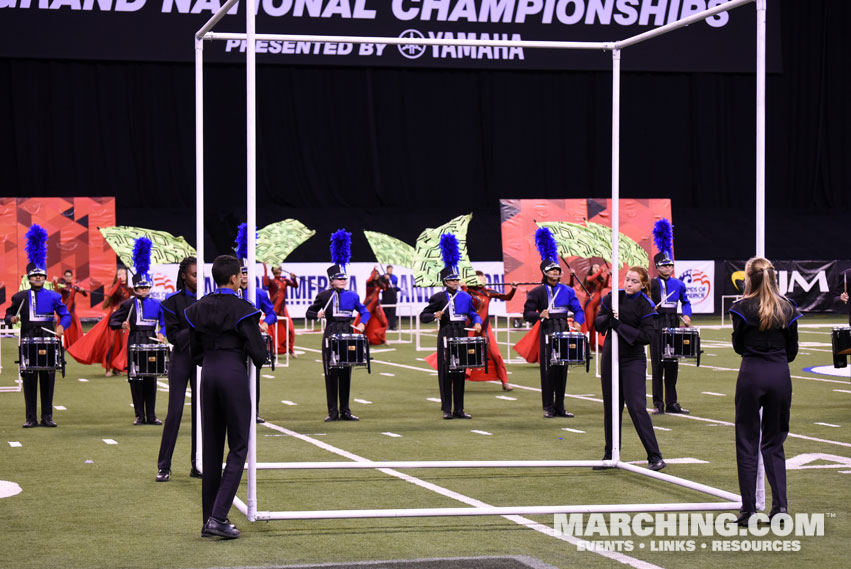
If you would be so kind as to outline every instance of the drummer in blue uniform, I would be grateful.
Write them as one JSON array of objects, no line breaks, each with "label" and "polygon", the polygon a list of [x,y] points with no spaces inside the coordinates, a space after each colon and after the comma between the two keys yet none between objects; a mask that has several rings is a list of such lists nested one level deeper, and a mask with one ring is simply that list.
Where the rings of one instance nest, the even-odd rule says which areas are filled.
[{"label": "drummer in blue uniform", "polygon": [[[277,316],[275,312],[274,306],[269,297],[267,292],[260,287],[256,287],[255,292],[255,301],[253,304],[263,312],[265,318],[261,319],[259,323],[259,328],[263,334],[268,334],[269,326],[274,326],[277,321]],[[245,298],[247,293],[248,281],[247,248],[246,223],[240,225],[236,241],[236,246],[237,255],[241,263],[241,277],[240,286],[237,293],[240,298]],[[256,403],[257,415],[255,419],[257,423],[265,423],[265,420],[259,416],[260,388],[260,371],[261,367],[257,365],[256,382]]]},{"label": "drummer in blue uniform", "polygon": [[684,282],[672,276],[674,270],[672,226],[668,220],[663,218],[654,225],[653,231],[654,241],[660,252],[653,257],[659,275],[651,280],[650,296],[658,313],[658,329],[650,345],[652,370],[652,384],[653,414],[671,413],[676,414],[689,414],[689,410],[681,407],[678,401],[676,386],[678,375],[678,360],[674,358],[665,358],[663,340],[663,330],[667,328],[676,328],[680,326],[678,310],[678,303],[682,305],[682,321],[690,327],[692,311]]},{"label": "drummer in blue uniform", "polygon": [[539,360],[543,411],[545,418],[562,417],[574,417],[564,406],[568,368],[564,365],[552,365],[551,360],[552,343],[549,337],[555,332],[567,332],[571,329],[568,318],[572,311],[574,324],[581,324],[585,322],[584,312],[573,289],[559,282],[562,274],[558,261],[557,244],[548,228],[539,228],[535,235],[536,246],[542,258],[540,265],[542,276],[542,285],[536,287],[528,292],[523,311],[525,320],[533,323],[540,320]]},{"label": "drummer in blue uniform", "polygon": [[[331,350],[328,340],[331,336],[339,334],[351,334],[353,329],[362,333],[370,317],[369,311],[361,302],[359,296],[355,291],[345,290],[348,282],[346,267],[350,259],[351,234],[341,228],[331,236],[331,254],[333,265],[326,270],[332,287],[319,293],[306,312],[306,319],[327,319],[322,342],[322,356],[325,379],[328,414],[324,420],[327,422],[340,420],[357,422],[360,418],[352,414],[349,405],[352,367],[330,367]],[[361,319],[357,326],[351,326],[356,311]]]},{"label": "drummer in blue uniform", "polygon": [[469,319],[477,336],[482,332],[482,320],[474,308],[472,296],[468,293],[459,289],[461,279],[457,268],[460,257],[458,242],[455,235],[449,233],[441,235],[440,248],[445,267],[439,274],[446,289],[431,296],[429,302],[420,315],[420,322],[427,323],[436,320],[440,323],[437,340],[438,374],[441,404],[444,419],[472,419],[471,415],[465,412],[464,401],[464,394],[466,379],[466,370],[449,371],[444,345],[446,338],[467,337],[466,324]]},{"label": "drummer in blue uniform", "polygon": [[[44,289],[46,276],[47,231],[35,224],[30,227],[26,235],[27,242],[26,251],[29,262],[27,266],[27,276],[31,289],[18,292],[13,295],[4,320],[8,327],[21,321],[21,338],[42,338],[51,340],[57,337],[61,339],[65,329],[71,324],[71,316],[67,308],[61,301],[61,295],[54,291]],[[28,372],[22,371],[21,375],[25,400],[26,418],[23,428],[32,428],[38,426],[37,413],[38,390],[40,391],[42,404],[41,425],[47,427],[57,427],[52,415],[55,378],[55,371],[47,370],[35,370]],[[54,337],[54,314],[59,316],[59,324],[55,326]],[[57,343],[55,358],[59,358],[59,343]]]},{"label": "drummer in blue uniform", "polygon": [[127,344],[128,376],[135,414],[134,425],[162,425],[162,421],[157,418],[155,409],[157,388],[157,375],[139,375],[139,370],[132,365],[133,353],[131,346],[150,345],[157,341],[163,344],[165,328],[164,312],[159,301],[149,297],[153,282],[149,273],[150,265],[151,240],[145,237],[140,237],[135,241],[133,256],[135,271],[132,280],[134,296],[124,301],[110,317],[109,324],[111,329],[121,329],[129,333]]}]

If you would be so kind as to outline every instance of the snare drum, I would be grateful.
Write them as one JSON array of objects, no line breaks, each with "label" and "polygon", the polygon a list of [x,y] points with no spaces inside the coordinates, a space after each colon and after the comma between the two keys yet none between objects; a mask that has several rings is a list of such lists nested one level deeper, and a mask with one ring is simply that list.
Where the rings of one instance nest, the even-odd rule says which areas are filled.
[{"label": "snare drum", "polygon": [[477,336],[471,337],[444,337],[444,345],[446,352],[446,359],[449,371],[456,371],[475,368],[480,368],[484,367],[487,372],[487,342],[485,337]]},{"label": "snare drum", "polygon": [[842,368],[847,367],[847,356],[851,354],[851,327],[845,326],[843,327],[835,327],[832,331],[832,346],[834,365],[835,368]]},{"label": "snare drum", "polygon": [[586,372],[590,363],[590,358],[588,341],[585,335],[579,332],[567,331],[569,332],[555,332],[549,335],[548,340],[551,346],[551,350],[550,365],[586,365]]},{"label": "snare drum", "polygon": [[341,368],[361,366],[368,366],[369,357],[368,354],[368,342],[366,336],[362,334],[334,334],[326,338],[326,346],[330,352],[328,362],[328,367],[333,368]]},{"label": "snare drum", "polygon": [[163,344],[133,344],[128,346],[129,362],[128,378],[136,378],[158,376],[164,376],[168,374],[169,353],[169,349],[167,345]]},{"label": "snare drum", "polygon": [[699,330],[696,328],[664,328],[662,331],[663,359],[669,360],[683,358],[697,358],[699,362],[701,352]]},{"label": "snare drum", "polygon": [[62,360],[60,352],[61,340],[57,337],[23,337],[20,341],[20,373],[35,371],[53,371],[61,368]]}]

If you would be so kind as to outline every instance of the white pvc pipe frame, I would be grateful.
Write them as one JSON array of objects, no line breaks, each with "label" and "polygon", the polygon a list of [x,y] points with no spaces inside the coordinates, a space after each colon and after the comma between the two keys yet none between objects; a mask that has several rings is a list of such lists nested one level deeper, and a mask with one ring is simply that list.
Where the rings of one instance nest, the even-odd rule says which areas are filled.
[{"label": "white pvc pipe frame", "polygon": [[[196,120],[196,230],[199,278],[203,278],[204,240],[203,199],[204,189],[203,166],[203,40],[246,40],[247,200],[247,216],[249,284],[248,298],[255,298],[256,176],[256,40],[367,43],[399,45],[483,46],[558,49],[608,50],[612,52],[612,273],[613,283],[619,283],[619,231],[620,62],[623,49],[754,1],[757,11],[756,211],[756,254],[764,257],[765,148],[766,0],[733,0],[624,40],[612,42],[585,42],[427,39],[349,36],[325,36],[290,34],[256,34],[254,0],[246,1],[246,33],[212,33],[212,28],[238,0],[230,0],[195,34]],[[612,368],[612,459],[607,461],[546,461],[548,466],[572,467],[611,466],[699,491],[729,501],[725,502],[657,504],[450,508],[280,512],[257,512],[256,471],[258,466],[279,469],[294,468],[293,463],[256,463],[256,425],[253,420],[250,427],[248,461],[248,502],[235,498],[234,504],[249,520],[399,517],[539,514],[585,512],[674,511],[732,509],[741,507],[741,496],[690,481],[620,462],[619,370],[616,364]],[[491,468],[543,466],[542,461],[489,462]],[[417,466],[439,468],[476,467],[468,462],[434,462]],[[388,468],[390,464],[415,464],[409,463],[342,463],[349,468]],[[255,381],[249,381],[253,418],[256,405]],[[618,362],[618,342],[613,342],[612,359]],[[618,294],[612,296],[613,311],[618,311]],[[329,468],[331,463],[318,463],[310,467]],[[254,366],[250,365],[248,380],[254,376]]]}]

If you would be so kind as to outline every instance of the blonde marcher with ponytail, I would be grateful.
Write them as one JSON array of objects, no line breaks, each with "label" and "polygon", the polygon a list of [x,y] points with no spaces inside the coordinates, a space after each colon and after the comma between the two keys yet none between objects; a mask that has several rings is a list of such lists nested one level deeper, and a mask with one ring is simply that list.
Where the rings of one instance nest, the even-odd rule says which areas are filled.
[{"label": "blonde marcher with ponytail", "polygon": [[[745,526],[756,511],[755,501],[758,455],[761,449],[767,477],[772,493],[772,506],[769,518],[787,511],[785,456],[783,447],[789,428],[792,387],[788,362],[794,361],[798,350],[797,320],[801,315],[793,302],[779,294],[775,269],[768,259],[756,257],[749,260],[745,270],[746,276],[744,296],[730,308],[733,325],[732,343],[735,351],[743,357],[737,381],[735,400],[736,413],[735,420],[737,467],[742,504],[741,515],[736,522]],[[762,444],[760,450],[760,429],[762,433]],[[760,420],[760,407],[764,412]]]}]

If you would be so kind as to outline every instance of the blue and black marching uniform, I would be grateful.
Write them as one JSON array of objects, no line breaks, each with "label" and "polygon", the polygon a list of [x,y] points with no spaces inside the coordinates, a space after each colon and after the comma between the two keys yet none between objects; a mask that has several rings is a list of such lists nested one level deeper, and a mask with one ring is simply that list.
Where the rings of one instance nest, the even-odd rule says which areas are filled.
[{"label": "blue and black marching uniform", "polygon": [[[255,290],[255,306],[259,308],[265,316],[264,322],[270,327],[274,326],[277,321],[277,316],[275,312],[274,306],[269,297],[266,291],[258,287]],[[261,366],[257,366],[255,381],[256,389],[256,400],[257,422],[266,422],[259,417],[260,387]],[[247,289],[240,288],[236,294],[241,298],[245,298]]]},{"label": "blue and black marching uniform", "polygon": [[123,323],[127,321],[130,327],[127,340],[128,377],[136,418],[135,424],[161,424],[156,415],[155,407],[156,403],[156,376],[134,376],[131,364],[132,354],[129,346],[156,343],[151,337],[155,336],[158,328],[161,332],[165,332],[164,312],[159,301],[149,297],[144,298],[132,297],[122,302],[119,307],[110,317],[109,324],[111,329],[121,329]]},{"label": "blue and black marching uniform", "polygon": [[[54,315],[58,315],[62,326],[67,329],[71,324],[71,316],[66,306],[62,303],[60,294],[42,287],[18,292],[13,295],[5,316],[6,326],[12,326],[11,318],[17,315],[21,318],[21,338],[50,338],[54,336],[42,329],[54,330]],[[55,371],[43,370],[21,373],[26,411],[26,422],[24,426],[34,426],[38,424],[37,415],[38,392],[40,391],[42,404],[41,425],[56,426],[52,418]]]},{"label": "blue and black marching uniform", "polygon": [[658,329],[650,343],[652,376],[652,397],[654,407],[660,411],[676,412],[679,406],[676,386],[678,375],[678,360],[674,358],[664,359],[663,328],[679,328],[678,302],[682,305],[682,314],[690,318],[692,314],[692,308],[686,292],[686,287],[683,281],[674,277],[666,278],[659,276],[651,279],[651,292],[650,297],[658,314]]},{"label": "blue and black marching uniform", "polygon": [[[267,352],[258,325],[261,314],[251,303],[239,298],[232,289],[221,288],[205,296],[183,311],[189,327],[189,346],[194,363],[201,366],[201,421],[203,436],[203,473],[202,490],[203,518],[205,523],[211,516],[219,520],[226,520],[241,479],[247,454],[251,415],[250,388],[247,363],[249,357],[258,368],[265,360]],[[222,466],[225,438],[230,446],[224,471]]]},{"label": "blue and black marching uniform", "polygon": [[572,311],[575,324],[585,323],[585,315],[573,289],[559,282],[555,285],[543,284],[534,288],[528,292],[523,311],[525,320],[532,323],[539,321],[541,311],[548,310],[549,317],[540,321],[539,360],[543,409],[546,417],[559,416],[571,416],[564,407],[568,367],[563,365],[551,365],[551,343],[548,338],[552,333],[569,331],[568,316]]},{"label": "blue and black marching uniform", "polygon": [[370,318],[369,310],[361,303],[359,296],[356,292],[347,290],[338,291],[332,288],[320,292],[306,312],[306,319],[317,319],[319,311],[325,309],[326,326],[323,334],[322,349],[323,370],[325,375],[326,399],[328,410],[328,421],[351,416],[349,405],[352,367],[333,368],[329,367],[330,351],[327,340],[332,335],[354,333],[351,324],[356,312],[361,316],[361,323],[366,324]]},{"label": "blue and black marching uniform", "polygon": [[464,395],[466,376],[466,370],[449,372],[444,345],[444,338],[466,337],[467,333],[464,328],[468,319],[475,324],[482,324],[482,320],[475,310],[472,297],[469,293],[460,290],[454,291],[448,288],[431,296],[428,304],[420,314],[420,322],[427,323],[434,321],[436,312],[443,311],[439,323],[439,330],[437,340],[437,353],[439,385],[442,410],[444,414],[452,413],[454,399],[454,416],[459,417],[464,415]]},{"label": "blue and black marching uniform", "polygon": [[171,467],[172,458],[183,414],[187,385],[191,390],[191,452],[190,459],[192,471],[196,471],[196,433],[197,423],[196,400],[197,394],[196,367],[192,359],[189,343],[189,325],[184,314],[184,310],[196,302],[196,294],[186,289],[182,289],[168,296],[161,304],[164,312],[165,330],[168,341],[173,345],[168,369],[169,397],[167,416],[164,423],[162,439],[158,459],[158,470],[168,472]]},{"label": "blue and black marching uniform", "polygon": [[[612,311],[612,296],[611,292],[601,301],[599,313],[595,319],[595,328],[606,336],[603,352],[601,382],[604,405],[605,445],[604,460],[612,459],[612,334],[607,333],[612,329],[617,332],[620,393],[619,410],[621,416],[625,403],[640,440],[645,448],[649,464],[659,463],[662,459],[650,416],[646,409],[646,363],[645,346],[651,342],[656,332],[658,315],[651,300],[641,292],[629,296],[622,288],[619,295],[618,318],[614,318]],[[621,448],[624,440],[621,435]]]},{"label": "blue and black marching uniform", "polygon": [[[757,477],[758,454],[760,450],[760,429],[762,433],[761,449],[766,474],[772,491],[772,513],[787,507],[785,456],[783,445],[789,431],[792,386],[788,362],[794,361],[798,351],[797,319],[802,316],[792,301],[782,298],[784,322],[782,329],[775,327],[760,331],[759,299],[751,296],[734,303],[730,309],[733,325],[732,341],[734,349],[742,358],[736,387],[735,404],[735,426],[738,475],[743,512],[755,512],[755,492]],[[763,411],[761,420],[759,413],[761,407]]]}]

